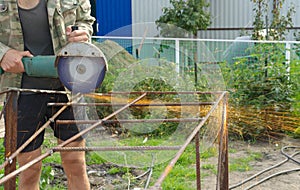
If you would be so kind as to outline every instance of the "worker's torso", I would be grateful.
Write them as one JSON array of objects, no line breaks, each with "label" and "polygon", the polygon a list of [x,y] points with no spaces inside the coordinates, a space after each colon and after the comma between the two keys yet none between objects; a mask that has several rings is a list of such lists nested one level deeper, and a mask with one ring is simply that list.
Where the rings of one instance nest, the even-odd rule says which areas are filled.
[{"label": "worker's torso", "polygon": [[[86,2],[81,4],[78,2],[81,0],[45,0],[46,2],[48,17],[49,25],[49,29],[53,46],[53,50],[54,54],[58,53],[62,47],[63,47],[67,44],[66,27],[70,25],[74,25],[78,17],[82,17],[86,16],[86,22],[85,28],[90,31],[92,27],[88,23],[93,21],[93,17],[89,17],[90,4]],[[36,6],[39,2],[39,0],[7,0],[5,1],[0,1],[0,48],[0,52],[5,52],[5,50],[1,48],[8,48],[6,46],[15,49],[22,51],[24,50],[24,42],[23,37],[22,28],[19,15],[18,6],[29,9]],[[10,75],[12,76],[5,80],[1,79],[1,88],[8,86],[20,87],[20,74],[5,73],[5,75]],[[1,43],[5,45],[1,47]],[[79,12],[78,7],[81,7]]]},{"label": "worker's torso", "polygon": [[[26,0],[18,0],[18,9],[23,36],[24,46],[24,50],[29,51],[32,55],[36,56],[41,55],[54,55],[52,41],[50,33],[49,26],[47,10],[46,1],[44,0],[34,0],[30,1]],[[41,89],[52,90],[61,89],[62,85],[59,79],[57,78],[35,77],[29,76],[24,72],[22,78],[21,88],[30,89]],[[53,62],[48,64],[54,64]],[[43,72],[47,72],[46,70]]]}]

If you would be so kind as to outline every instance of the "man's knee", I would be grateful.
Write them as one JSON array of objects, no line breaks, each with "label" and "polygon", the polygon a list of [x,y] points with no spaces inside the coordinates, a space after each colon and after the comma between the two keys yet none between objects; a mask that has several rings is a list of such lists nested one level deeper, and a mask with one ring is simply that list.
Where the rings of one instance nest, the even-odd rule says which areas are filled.
[{"label": "man's knee", "polygon": [[66,172],[71,173],[76,173],[81,172],[86,169],[86,165],[85,154],[84,152],[61,152],[61,156],[62,164]]},{"label": "man's knee", "polygon": [[70,152],[66,153],[61,153],[62,164],[65,165],[76,165],[80,166],[81,165],[85,165],[85,155],[79,152]]},{"label": "man's knee", "polygon": [[[85,170],[86,168],[85,161],[85,152],[81,151],[74,151],[70,152],[66,151],[68,152],[61,152],[61,158],[63,167],[68,170],[71,171]],[[67,145],[70,147],[84,147],[85,145],[84,139],[83,141],[76,141],[69,144]]]}]

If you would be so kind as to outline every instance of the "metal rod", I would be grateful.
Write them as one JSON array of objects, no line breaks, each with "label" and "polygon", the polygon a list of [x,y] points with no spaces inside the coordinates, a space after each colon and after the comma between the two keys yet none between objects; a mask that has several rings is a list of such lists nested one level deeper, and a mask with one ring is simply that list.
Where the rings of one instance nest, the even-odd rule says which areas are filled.
[{"label": "metal rod", "polygon": [[[125,92],[109,93],[109,95],[126,94],[140,94],[142,95],[127,104],[116,104],[122,107],[108,116],[101,120],[96,120],[86,121],[82,120],[78,121],[74,120],[57,120],[56,124],[77,123],[89,123],[93,125],[87,128],[55,147],[50,149],[43,154],[23,166],[0,179],[0,185],[15,177],[16,175],[25,170],[34,164],[49,156],[56,151],[129,151],[160,150],[178,150],[174,158],[170,162],[153,187],[155,189],[161,189],[161,185],[163,181],[170,172],[186,148],[195,137],[196,155],[197,188],[201,190],[200,156],[199,141],[199,131],[209,118],[211,114],[215,111],[222,100],[223,100],[222,120],[220,133],[219,136],[220,139],[219,144],[219,154],[218,171],[217,188],[226,190],[228,189],[228,135],[226,119],[227,121],[227,92],[221,92]],[[68,144],[98,126],[111,123],[134,123],[163,122],[200,122],[195,128],[184,143],[183,145],[179,146],[134,146],[112,147],[64,147]],[[177,118],[167,119],[131,120],[109,120],[119,113],[128,108],[134,106],[166,106],[166,104],[138,104],[136,103],[149,94],[220,94],[220,96],[216,102],[205,102],[197,103],[193,102],[175,103],[167,103],[167,105],[172,106],[201,105],[212,105],[210,109],[204,118],[190,118],[178,119]],[[77,105],[82,105],[86,106],[87,104],[69,102],[69,104],[62,103],[63,106]],[[92,105],[117,105],[115,104],[97,103]],[[16,157],[10,156],[6,162],[14,159]],[[98,95],[94,93],[92,93],[85,96],[94,95]],[[52,118],[48,121],[55,122]],[[52,105],[56,105],[56,103],[51,103]],[[49,126],[50,122],[46,125]],[[46,91],[41,93],[47,93]],[[16,152],[12,155],[17,154]]]},{"label": "metal rod", "polygon": [[[212,105],[216,102],[184,102],[182,103],[153,103],[149,104],[143,103],[137,104],[139,103],[129,106],[132,107],[137,107],[154,106],[158,106],[156,107],[163,106],[173,106],[171,107],[178,106],[194,106]],[[127,104],[125,103],[73,103],[72,106],[124,106]],[[48,106],[61,106],[65,105],[65,103],[48,103]]]},{"label": "metal rod", "polygon": [[200,153],[200,139],[199,141],[200,135],[198,131],[195,137],[195,142],[196,158],[196,172],[197,180],[196,178],[197,182],[196,180],[197,188],[197,190],[201,190],[201,174],[200,167],[201,169],[200,158],[201,160]]},{"label": "metal rod", "polygon": [[193,131],[189,137],[187,139],[183,145],[172,160],[170,161],[168,165],[163,172],[156,182],[153,187],[155,189],[160,189],[162,183],[167,176],[171,171],[175,164],[186,148],[190,143],[197,133],[202,127],[205,123],[221,101],[226,94],[228,92],[223,92],[220,96],[216,102],[216,104],[212,107],[208,113],[200,123]]},{"label": "metal rod", "polygon": [[129,103],[125,106],[114,112],[108,116],[101,120],[97,122],[91,126],[83,130],[77,134],[65,141],[59,145],[58,146],[58,147],[62,147],[66,145],[80,137],[91,130],[97,127],[98,126],[102,125],[104,121],[106,121],[116,115],[132,105],[133,104],[137,102],[146,96],[147,93],[145,93],[143,94],[134,100],[130,103]]},{"label": "metal rod", "polygon": [[16,170],[15,170],[7,175],[0,179],[0,185],[13,178],[21,172],[27,169],[33,165],[47,157],[53,153],[51,150],[48,150],[47,152],[41,155],[35,159],[27,163]]},{"label": "metal rod", "polygon": [[219,150],[218,165],[217,184],[217,190],[227,190],[229,189],[228,170],[228,138],[227,119],[227,106],[228,108],[227,101],[228,97],[227,94],[224,98],[222,107],[223,109],[222,114],[221,118],[222,116],[221,128],[219,136]]},{"label": "metal rod", "polygon": [[[126,119],[111,120],[103,121],[103,125],[107,124],[122,123],[152,123],[171,122],[198,122],[204,119],[202,118],[190,118],[178,119],[174,118],[172,119],[138,119],[124,120]],[[99,121],[100,120],[58,120],[57,119],[56,124],[93,124]]]},{"label": "metal rod", "polygon": [[[15,152],[17,145],[17,115],[17,106],[18,92],[14,91],[10,91],[8,94],[6,101],[5,112],[6,112],[5,117],[5,156],[6,158],[10,156],[13,152]],[[7,175],[15,170],[16,170],[16,159],[14,159],[8,160],[7,158],[9,164],[5,167],[5,175]],[[16,189],[16,177],[14,177],[8,181],[4,184],[4,189],[7,190],[11,190]]]},{"label": "metal rod", "polygon": [[[24,92],[41,93],[54,94],[71,94],[71,92],[67,91],[63,91],[49,90],[33,89],[27,89],[13,88],[9,88],[8,92],[9,91],[13,91]],[[3,93],[6,91],[2,92]]]},{"label": "metal rod", "polygon": [[8,89],[9,90],[2,91],[1,90],[0,95],[2,95],[10,93],[12,90]]},{"label": "metal rod", "polygon": [[[55,113],[41,128],[37,131],[24,143],[13,153],[12,153],[10,157],[8,157],[4,163],[0,166],[0,169],[2,169],[12,160],[31,142],[46,128],[50,125],[50,123],[54,122],[55,119],[71,104],[67,104],[64,106]],[[77,95],[73,97],[76,98],[80,96],[81,95]],[[16,131],[16,128],[15,129]]]},{"label": "metal rod", "polygon": [[103,96],[103,95],[107,96],[116,95],[132,95],[134,94],[139,95],[145,93],[147,93],[149,95],[155,94],[153,95],[162,94],[171,94],[175,95],[182,94],[215,94],[222,94],[225,92],[223,91],[209,91],[205,92],[195,91],[143,91],[134,91],[132,92],[118,92],[100,93],[93,93],[87,94],[87,96],[92,95],[98,95]]},{"label": "metal rod", "polygon": [[146,93],[144,93],[136,99],[127,105],[121,108],[108,116],[102,120],[98,122],[86,129],[82,131],[65,141],[53,148],[49,150],[45,153],[41,155],[40,156],[24,165],[8,175],[0,179],[0,185],[2,184],[16,175],[23,171],[27,169],[31,166],[42,160],[52,154],[54,148],[58,148],[63,147],[72,142],[81,136],[98,126],[102,124],[102,122],[111,118],[117,114],[124,110],[141,99],[146,96]]},{"label": "metal rod", "polygon": [[62,152],[62,151],[66,152],[71,151],[137,151],[162,150],[176,150],[180,149],[181,146],[122,146],[118,147],[55,147],[54,146],[53,151],[58,151]]}]

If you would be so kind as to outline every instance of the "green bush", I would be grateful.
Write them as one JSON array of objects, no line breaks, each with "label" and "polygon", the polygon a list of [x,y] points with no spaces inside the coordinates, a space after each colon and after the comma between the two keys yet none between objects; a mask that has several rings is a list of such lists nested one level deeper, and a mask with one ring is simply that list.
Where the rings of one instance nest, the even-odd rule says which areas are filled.
[{"label": "green bush", "polygon": [[[227,87],[231,93],[230,104],[231,106],[229,116],[230,123],[229,123],[231,132],[237,134],[243,138],[265,138],[265,136],[274,136],[282,133],[293,131],[299,122],[295,115],[299,106],[299,73],[299,66],[297,61],[293,61],[288,65],[286,64],[285,55],[286,50],[284,44],[278,43],[267,44],[263,43],[259,43],[252,47],[249,56],[236,58],[234,63],[230,64],[226,63],[222,63],[222,69],[224,74]],[[291,71],[287,72],[289,66],[291,66]]]}]

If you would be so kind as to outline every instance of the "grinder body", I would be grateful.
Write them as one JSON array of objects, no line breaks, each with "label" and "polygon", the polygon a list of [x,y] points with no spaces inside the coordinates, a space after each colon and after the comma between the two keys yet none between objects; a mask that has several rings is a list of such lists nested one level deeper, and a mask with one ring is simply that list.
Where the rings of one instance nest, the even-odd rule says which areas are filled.
[{"label": "grinder body", "polygon": [[[88,93],[94,90],[99,87],[103,80],[107,69],[107,61],[102,51],[94,45],[89,43],[81,42],[74,42],[67,45],[55,56],[47,56],[23,57],[22,60],[24,67],[25,71],[29,76],[38,77],[59,78],[64,86],[68,89],[73,92],[80,93]],[[2,74],[4,70],[0,69],[0,74]]]}]

